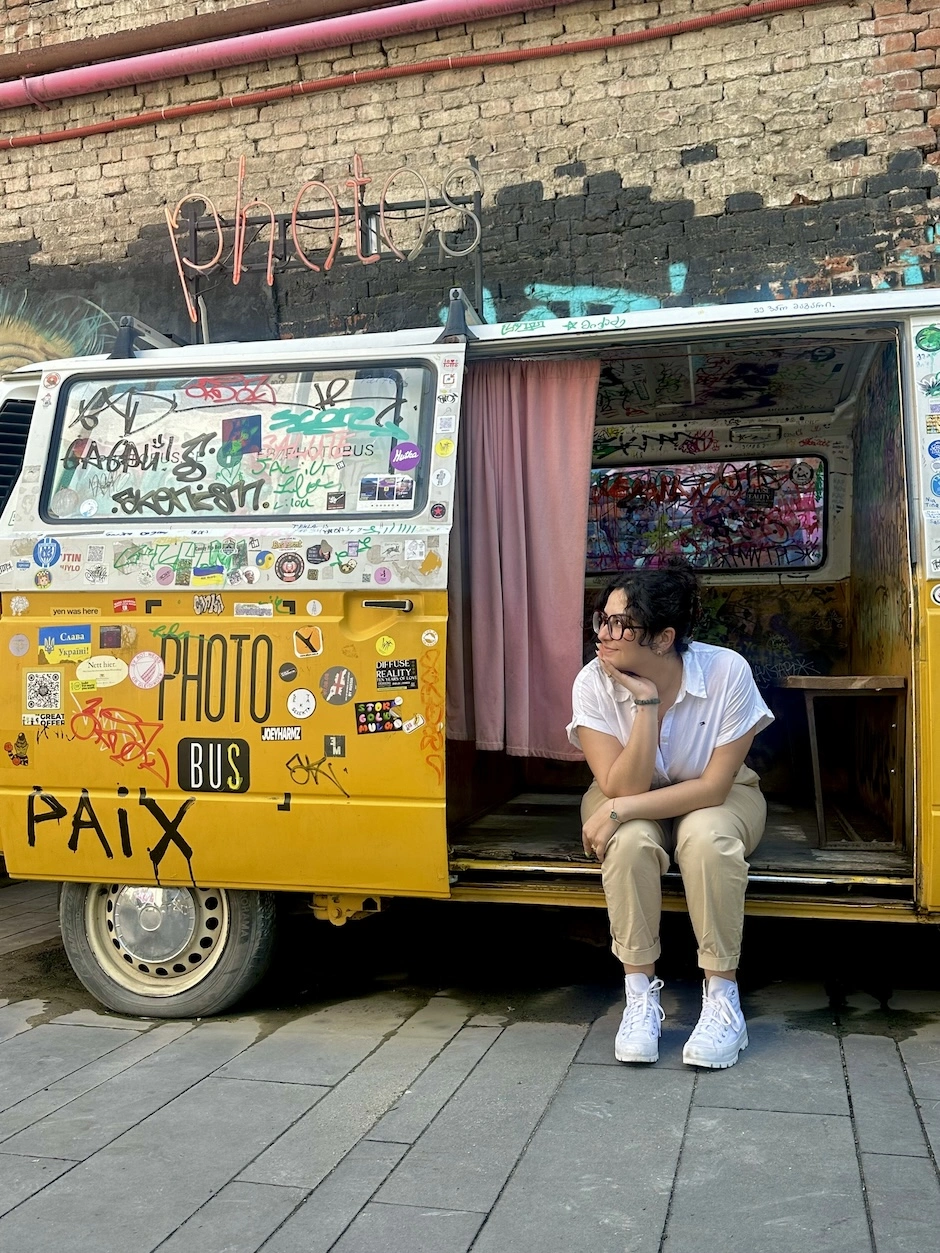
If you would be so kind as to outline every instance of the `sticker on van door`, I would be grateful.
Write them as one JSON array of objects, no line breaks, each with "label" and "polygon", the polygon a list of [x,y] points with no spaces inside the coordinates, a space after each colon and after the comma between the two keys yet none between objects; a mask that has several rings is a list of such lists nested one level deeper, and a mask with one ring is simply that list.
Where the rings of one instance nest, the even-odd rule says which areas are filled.
[{"label": "sticker on van door", "polygon": [[182,738],[178,745],[178,770],[179,786],[182,791],[232,794],[248,792],[250,782],[249,746],[246,740],[230,738]]},{"label": "sticker on van door", "polygon": [[46,670],[30,670],[25,672],[25,708],[28,715],[43,711],[57,711],[62,708],[61,691],[61,671],[44,669]]},{"label": "sticker on van door", "polygon": [[62,551],[61,546],[55,538],[47,536],[42,538],[33,546],[33,558],[37,566],[44,568],[52,567],[59,561]]},{"label": "sticker on van door", "polygon": [[48,664],[53,665],[66,661],[81,661],[91,656],[92,647],[91,626],[86,624],[66,627],[50,627],[42,628],[39,633],[39,648],[43,653]]},{"label": "sticker on van door", "polygon": [[293,641],[294,655],[301,659],[317,657],[323,652],[323,642],[322,633],[318,627],[310,626],[302,628],[295,629],[293,633]]}]

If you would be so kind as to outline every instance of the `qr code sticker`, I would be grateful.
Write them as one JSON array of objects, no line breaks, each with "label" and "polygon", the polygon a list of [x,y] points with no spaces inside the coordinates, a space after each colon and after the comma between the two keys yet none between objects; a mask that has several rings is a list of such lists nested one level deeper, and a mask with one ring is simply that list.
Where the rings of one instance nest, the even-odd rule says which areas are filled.
[{"label": "qr code sticker", "polygon": [[89,545],[87,551],[87,561],[89,565],[103,562],[104,550],[104,545]]},{"label": "qr code sticker", "polygon": [[59,710],[61,706],[61,674],[57,671],[26,671],[26,707],[27,711],[50,710]]}]

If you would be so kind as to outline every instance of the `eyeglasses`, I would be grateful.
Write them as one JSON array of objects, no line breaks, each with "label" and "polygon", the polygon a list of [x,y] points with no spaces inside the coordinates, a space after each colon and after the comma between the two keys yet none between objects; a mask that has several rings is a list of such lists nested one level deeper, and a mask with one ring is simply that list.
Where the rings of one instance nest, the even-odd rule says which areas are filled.
[{"label": "eyeglasses", "polygon": [[622,639],[625,633],[629,632],[629,638],[633,638],[640,627],[633,623],[623,614],[608,615],[602,611],[597,611],[593,614],[592,625],[595,634],[599,634],[602,627],[606,626],[611,639],[615,641]]}]

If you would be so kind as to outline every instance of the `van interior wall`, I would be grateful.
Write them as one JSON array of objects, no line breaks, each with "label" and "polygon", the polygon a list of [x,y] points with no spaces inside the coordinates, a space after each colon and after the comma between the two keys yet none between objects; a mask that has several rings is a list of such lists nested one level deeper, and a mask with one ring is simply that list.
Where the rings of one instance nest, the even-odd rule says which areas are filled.
[{"label": "van interior wall", "polygon": [[[913,597],[908,526],[908,512],[897,350],[892,342],[877,353],[860,392],[854,432],[850,630],[850,665],[853,675],[903,675],[911,689],[912,669]],[[855,740],[853,786],[866,806],[888,824],[895,806],[902,803],[907,784],[905,762],[911,762],[911,751],[905,752],[905,761],[898,761],[892,727],[896,714],[894,699],[888,696],[857,701],[853,724]]]}]

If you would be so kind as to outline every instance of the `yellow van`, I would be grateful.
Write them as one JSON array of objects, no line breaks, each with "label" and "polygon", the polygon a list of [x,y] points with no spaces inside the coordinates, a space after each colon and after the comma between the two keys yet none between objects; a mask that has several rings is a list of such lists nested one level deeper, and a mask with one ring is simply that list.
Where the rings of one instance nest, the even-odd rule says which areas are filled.
[{"label": "yellow van", "polygon": [[[615,572],[683,552],[704,575],[702,638],[742,651],[778,717],[751,754],[771,804],[766,836],[751,860],[749,913],[934,922],[940,915],[940,783],[933,740],[940,714],[940,294],[918,291],[481,325],[453,291],[447,328],[307,340],[172,347],[129,321],[113,354],[24,366],[0,383],[0,848],[11,877],[60,881],[64,947],[80,979],[106,1005],[121,1012],[171,1017],[219,1012],[243,995],[270,961],[279,894],[304,893],[317,917],[340,925],[399,897],[603,906],[599,870],[581,852],[578,805],[587,770],[564,740],[571,680],[591,650],[590,614],[597,591]],[[666,905],[683,908],[679,876],[666,876]]]}]

